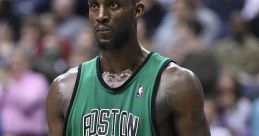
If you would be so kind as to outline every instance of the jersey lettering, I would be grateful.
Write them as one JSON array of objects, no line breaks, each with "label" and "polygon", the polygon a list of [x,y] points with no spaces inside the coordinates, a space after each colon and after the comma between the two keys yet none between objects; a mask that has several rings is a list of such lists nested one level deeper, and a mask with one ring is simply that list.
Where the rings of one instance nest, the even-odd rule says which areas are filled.
[{"label": "jersey lettering", "polygon": [[100,113],[100,117],[99,120],[100,118],[99,124],[98,133],[100,136],[104,136],[108,134],[109,124],[108,120],[106,119],[110,118],[110,110],[108,109],[102,109]]},{"label": "jersey lettering", "polygon": [[112,109],[111,111],[113,116],[112,121],[112,136],[116,135],[115,134],[115,127],[116,121],[117,117],[116,119],[117,115],[121,112],[120,111],[119,109]]},{"label": "jersey lettering", "polygon": [[83,123],[84,129],[83,130],[83,134],[89,134],[90,133],[91,123],[91,114],[86,114],[88,115],[83,116]]},{"label": "jersey lettering", "polygon": [[128,119],[128,136],[136,136],[138,127],[139,118],[136,116],[134,116],[134,115],[130,113]]},{"label": "jersey lettering", "polygon": [[120,126],[120,127],[119,131],[120,129],[119,135],[122,136],[127,136],[127,132],[126,134],[127,130],[127,126],[126,128],[127,123],[127,119],[126,121],[127,116],[127,112],[126,111],[122,111],[120,115],[120,124],[119,122]]},{"label": "jersey lettering", "polygon": [[[126,111],[121,111],[121,113],[119,109],[100,109],[102,110],[96,109],[92,109],[91,112],[86,115],[83,116],[83,136],[93,136],[97,135],[101,136],[105,136],[109,134],[113,136],[117,135],[122,136],[136,136],[137,134],[138,129],[139,117],[136,116],[131,113],[129,113]],[[118,132],[116,132],[116,128],[120,128]],[[119,121],[119,124],[116,124],[117,121]]]},{"label": "jersey lettering", "polygon": [[90,134],[92,135],[96,135],[97,133],[97,126],[98,122],[99,110],[97,109],[93,109],[92,112],[94,115],[94,119],[92,121],[93,126],[94,126],[91,130]]}]

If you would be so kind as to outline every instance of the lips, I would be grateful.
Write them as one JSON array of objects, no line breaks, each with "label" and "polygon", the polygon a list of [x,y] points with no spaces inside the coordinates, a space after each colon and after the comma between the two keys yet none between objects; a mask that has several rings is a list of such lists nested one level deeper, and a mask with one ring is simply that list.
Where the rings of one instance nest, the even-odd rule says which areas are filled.
[{"label": "lips", "polygon": [[102,33],[110,32],[113,30],[111,28],[107,26],[103,26],[99,25],[100,26],[95,27],[96,32],[102,32],[100,33],[104,32]]}]

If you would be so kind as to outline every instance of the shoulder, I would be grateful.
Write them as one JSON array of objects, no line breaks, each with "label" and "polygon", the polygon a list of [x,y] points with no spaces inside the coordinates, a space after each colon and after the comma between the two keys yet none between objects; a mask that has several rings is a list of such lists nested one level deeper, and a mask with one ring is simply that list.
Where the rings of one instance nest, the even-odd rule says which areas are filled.
[{"label": "shoulder", "polygon": [[167,101],[169,102],[169,107],[177,111],[181,112],[185,112],[185,110],[189,110],[189,111],[193,109],[194,111],[203,109],[203,91],[199,80],[195,74],[191,71],[180,66],[174,63],[169,63],[169,64],[164,70],[161,76],[160,86],[160,90],[158,91],[164,91],[167,97]]},{"label": "shoulder", "polygon": [[78,72],[78,67],[77,67],[69,69],[66,73],[65,73],[55,78],[51,85],[48,96],[48,100],[47,100],[50,106],[55,106],[52,104],[54,104],[59,107],[60,107],[60,112],[65,113],[68,105],[69,105],[70,101],[74,88]]},{"label": "shoulder", "polygon": [[[72,68],[68,70],[68,71],[61,75],[55,78],[51,85],[51,89],[52,88],[54,89],[50,91],[58,91],[56,92],[62,95],[65,95],[68,91],[70,91],[68,92],[73,91],[74,85],[76,81],[76,79],[78,72],[78,67],[74,67],[76,68]],[[61,96],[64,97],[66,96]]]},{"label": "shoulder", "polygon": [[198,81],[198,79],[196,75],[191,71],[176,64],[172,62],[168,64],[164,70],[161,77],[162,80],[165,80],[165,85],[167,85],[177,87],[175,86],[180,87],[187,83],[188,83],[188,86],[194,87],[191,85],[195,85]]},{"label": "shoulder", "polygon": [[62,132],[64,127],[65,119],[67,115],[67,110],[69,106],[70,100],[73,93],[74,86],[76,79],[78,71],[78,67],[69,70],[65,73],[59,76],[52,82],[49,93],[48,94],[46,105],[46,111],[47,119],[49,127],[49,134],[52,135],[62,135]]},{"label": "shoulder", "polygon": [[55,78],[53,82],[51,83],[54,85],[60,85],[62,84],[71,82],[71,80],[75,80],[78,72],[78,67],[74,67],[76,68],[72,68],[68,70],[68,71],[63,74],[62,74]]}]

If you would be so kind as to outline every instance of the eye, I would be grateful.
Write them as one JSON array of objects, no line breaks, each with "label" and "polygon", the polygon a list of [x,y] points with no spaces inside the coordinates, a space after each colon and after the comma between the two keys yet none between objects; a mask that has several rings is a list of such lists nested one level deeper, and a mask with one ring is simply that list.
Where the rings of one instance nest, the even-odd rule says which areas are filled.
[{"label": "eye", "polygon": [[111,1],[109,4],[109,7],[113,9],[115,9],[119,7],[119,4],[116,2],[115,1]]},{"label": "eye", "polygon": [[92,9],[98,9],[98,4],[94,2],[90,2],[92,3],[89,3],[89,8]]}]

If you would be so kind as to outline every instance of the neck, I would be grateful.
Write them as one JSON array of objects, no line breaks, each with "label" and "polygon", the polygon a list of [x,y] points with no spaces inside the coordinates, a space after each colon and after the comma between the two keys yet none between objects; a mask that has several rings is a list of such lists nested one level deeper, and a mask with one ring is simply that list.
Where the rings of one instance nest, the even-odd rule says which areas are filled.
[{"label": "neck", "polygon": [[101,70],[102,72],[119,73],[126,70],[130,70],[133,72],[136,70],[139,65],[143,62],[146,57],[148,53],[149,52],[143,49],[142,48],[137,41],[136,39],[134,42],[128,43],[122,46],[122,48],[113,50],[101,50],[100,53],[100,62]]}]

